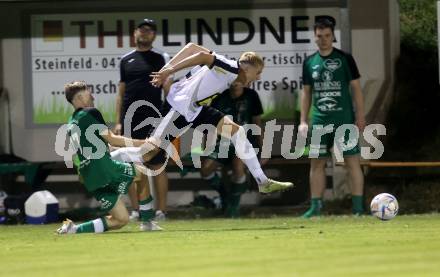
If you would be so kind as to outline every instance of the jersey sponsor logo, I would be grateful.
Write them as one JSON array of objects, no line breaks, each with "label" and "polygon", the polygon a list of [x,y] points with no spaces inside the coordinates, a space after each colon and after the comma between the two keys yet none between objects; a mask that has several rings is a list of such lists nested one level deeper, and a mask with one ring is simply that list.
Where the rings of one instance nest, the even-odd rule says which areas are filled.
[{"label": "jersey sponsor logo", "polygon": [[322,77],[324,81],[328,81],[328,82],[333,80],[333,74],[329,71],[324,71],[322,75]]},{"label": "jersey sponsor logo", "polygon": [[220,93],[215,93],[215,94],[203,99],[196,102],[198,106],[209,106],[215,98],[217,98]]},{"label": "jersey sponsor logo", "polygon": [[314,82],[314,90],[318,91],[329,90],[341,90],[342,86],[340,81],[326,81],[322,82]]},{"label": "jersey sponsor logo", "polygon": [[328,97],[340,97],[341,95],[341,91],[329,91],[327,92],[323,92],[319,93],[319,97],[321,98]]},{"label": "jersey sponsor logo", "polygon": [[333,111],[337,111],[341,110],[341,107],[337,108],[338,102],[338,101],[330,97],[325,97],[323,98],[318,100],[317,102],[317,106],[320,111],[326,112]]},{"label": "jersey sponsor logo", "polygon": [[338,58],[336,59],[326,59],[324,62],[324,67],[329,70],[333,72],[334,71],[341,67],[342,63],[342,61]]}]

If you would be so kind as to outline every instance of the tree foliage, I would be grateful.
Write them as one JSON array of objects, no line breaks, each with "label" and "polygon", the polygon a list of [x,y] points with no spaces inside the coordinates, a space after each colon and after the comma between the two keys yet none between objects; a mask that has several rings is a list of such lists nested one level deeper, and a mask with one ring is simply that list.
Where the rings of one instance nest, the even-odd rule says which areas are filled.
[{"label": "tree foliage", "polygon": [[412,48],[429,51],[437,51],[437,29],[436,0],[399,0],[400,8],[401,36],[401,42],[402,46]]}]

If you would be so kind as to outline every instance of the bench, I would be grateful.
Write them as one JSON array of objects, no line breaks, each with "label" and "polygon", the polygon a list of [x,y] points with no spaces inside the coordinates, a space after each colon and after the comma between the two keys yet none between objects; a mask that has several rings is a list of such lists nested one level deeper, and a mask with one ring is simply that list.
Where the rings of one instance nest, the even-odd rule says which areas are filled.
[{"label": "bench", "polygon": [[[363,168],[364,172],[368,171],[368,169],[373,168],[435,168],[440,167],[440,162],[434,161],[409,162],[404,162],[382,161],[366,161],[364,160],[360,162],[361,167]],[[336,164],[337,166],[341,166],[346,165],[342,162],[337,162]]]},{"label": "bench", "polygon": [[[28,190],[36,191],[44,188],[53,191],[66,193],[77,192],[85,192],[85,190],[78,180],[75,168],[67,168],[63,162],[43,162],[41,163],[28,163],[27,166],[32,166],[37,169],[33,178],[24,177],[23,171],[17,171],[12,173],[19,177],[18,180],[25,183]],[[267,161],[263,168],[269,178],[284,180],[293,180],[296,186],[296,189],[278,195],[274,203],[281,204],[294,204],[303,202],[308,196],[308,181],[309,159],[287,160],[281,157],[275,157]],[[167,165],[167,173],[170,180],[169,187],[169,191],[192,191],[211,190],[211,188],[202,180],[198,169],[193,169],[191,161],[185,160],[182,162],[187,170],[187,174],[183,176],[181,169],[175,163],[171,162]],[[231,169],[227,167],[221,171],[224,176]],[[250,190],[257,190],[255,183]]]}]

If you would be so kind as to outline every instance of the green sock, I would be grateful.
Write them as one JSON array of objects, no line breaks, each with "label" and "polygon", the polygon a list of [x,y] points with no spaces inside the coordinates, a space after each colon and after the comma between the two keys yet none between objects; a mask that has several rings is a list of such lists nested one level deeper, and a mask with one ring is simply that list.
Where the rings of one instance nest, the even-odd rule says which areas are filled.
[{"label": "green sock", "polygon": [[139,201],[139,213],[141,221],[144,222],[150,221],[154,216],[153,203],[153,199],[151,195],[147,198],[147,199]]},{"label": "green sock", "polygon": [[320,216],[320,212],[322,208],[322,198],[311,198],[311,206],[301,217],[308,218],[315,216]]},{"label": "green sock", "polygon": [[103,224],[104,230],[104,232],[109,230],[109,229],[106,217],[102,217],[99,219],[101,219]]},{"label": "green sock", "polygon": [[237,183],[231,182],[231,192],[229,196],[228,194],[228,199],[227,203],[226,214],[228,217],[237,218],[240,216],[240,205],[241,195],[246,191],[248,187],[248,183],[246,181],[242,183]]},{"label": "green sock", "polygon": [[222,184],[221,185],[221,180],[217,173],[215,173],[209,178],[204,179],[208,184],[210,186],[216,190],[218,191]]},{"label": "green sock", "polygon": [[363,196],[364,195],[352,195],[352,212],[353,214],[360,215],[364,213]]},{"label": "green sock", "polygon": [[204,179],[210,187],[211,187],[219,193],[222,209],[223,210],[226,208],[227,204],[227,195],[226,190],[224,186],[221,181],[221,179],[218,175],[217,173],[213,173],[211,177],[207,178],[204,178]]},{"label": "green sock", "polygon": [[242,194],[246,191],[248,187],[248,183],[246,181],[242,183],[237,183],[231,182],[231,190],[232,194]]},{"label": "green sock", "polygon": [[108,230],[108,226],[105,218],[100,218],[80,224],[76,227],[76,233],[100,233],[104,232]]}]

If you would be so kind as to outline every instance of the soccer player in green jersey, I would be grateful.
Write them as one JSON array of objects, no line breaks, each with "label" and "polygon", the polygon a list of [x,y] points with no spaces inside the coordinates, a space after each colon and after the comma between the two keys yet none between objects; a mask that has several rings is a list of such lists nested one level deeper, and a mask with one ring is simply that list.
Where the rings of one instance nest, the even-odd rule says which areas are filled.
[{"label": "soccer player in green jersey", "polygon": [[[226,216],[235,218],[239,216],[239,212],[241,195],[248,189],[248,182],[246,176],[246,168],[244,163],[239,159],[235,153],[235,148],[228,141],[217,138],[215,149],[203,160],[200,172],[203,179],[213,188],[219,193],[223,210]],[[242,126],[249,124],[254,124],[261,128],[261,114],[263,114],[263,107],[257,92],[249,87],[249,83],[245,86],[236,83],[212,101],[211,107],[215,108],[227,115],[238,124]],[[232,167],[231,186],[227,189],[216,172],[221,165]],[[262,136],[253,136],[249,134],[247,137],[252,145],[261,149],[262,145]],[[222,156],[227,153],[227,157]],[[226,149],[225,153],[221,152]],[[222,144],[226,141],[226,145]]]},{"label": "soccer player in green jersey", "polygon": [[303,77],[304,89],[301,101],[301,121],[298,132],[305,137],[309,131],[307,120],[311,104],[313,103],[311,122],[314,131],[320,125],[325,126],[333,124],[333,132],[322,135],[319,145],[311,144],[310,150],[318,153],[318,157],[311,159],[310,179],[311,197],[311,207],[303,216],[307,218],[320,215],[322,204],[322,196],[324,192],[326,179],[325,170],[326,159],[330,156],[329,149],[338,143],[349,147],[342,147],[341,151],[349,174],[354,214],[363,214],[363,192],[364,180],[360,165],[359,148],[357,142],[348,141],[347,134],[340,138],[335,138],[335,129],[344,124],[355,124],[361,132],[365,128],[364,106],[362,93],[359,79],[360,75],[355,62],[351,55],[333,47],[334,35],[334,23],[327,19],[321,19],[314,24],[315,41],[319,49],[305,60],[303,66]]},{"label": "soccer player in green jersey", "polygon": [[140,229],[144,231],[151,231],[162,230],[153,220],[154,215],[152,198],[150,194],[147,178],[143,175],[138,167],[131,163],[120,162],[111,159],[108,144],[118,147],[130,145],[139,146],[143,145],[146,141],[127,138],[113,134],[107,126],[100,112],[94,106],[94,99],[85,82],[75,81],[65,85],[65,95],[68,102],[72,104],[75,110],[68,123],[68,134],[70,138],[71,145],[75,148],[79,161],[78,169],[86,189],[100,202],[102,211],[108,212],[109,216],[100,218],[77,225],[70,220],[64,221],[62,226],[57,230],[57,234],[88,233],[98,233],[121,228],[129,222],[129,215],[127,210],[119,196],[127,193],[130,185],[136,180],[139,186],[138,190],[140,198],[139,205],[141,222]]}]

